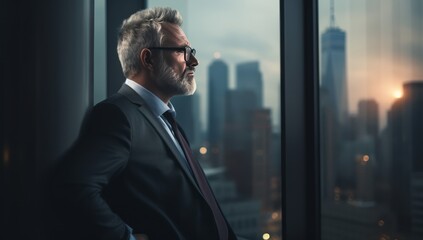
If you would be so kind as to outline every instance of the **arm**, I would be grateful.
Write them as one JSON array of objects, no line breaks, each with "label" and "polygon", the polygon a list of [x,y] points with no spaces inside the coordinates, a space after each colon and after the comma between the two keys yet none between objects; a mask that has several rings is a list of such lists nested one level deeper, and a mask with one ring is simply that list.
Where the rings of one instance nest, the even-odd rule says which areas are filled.
[{"label": "arm", "polygon": [[124,222],[112,211],[102,195],[104,188],[108,185],[112,178],[121,174],[126,166],[130,152],[131,134],[129,124],[124,114],[115,105],[104,103],[95,107],[87,119],[85,127],[76,143],[73,147],[65,156],[57,172],[57,182],[56,201],[60,215],[65,219],[66,225],[74,226],[69,231],[79,230],[83,235],[89,236],[93,239],[127,240],[130,236],[129,230]]}]

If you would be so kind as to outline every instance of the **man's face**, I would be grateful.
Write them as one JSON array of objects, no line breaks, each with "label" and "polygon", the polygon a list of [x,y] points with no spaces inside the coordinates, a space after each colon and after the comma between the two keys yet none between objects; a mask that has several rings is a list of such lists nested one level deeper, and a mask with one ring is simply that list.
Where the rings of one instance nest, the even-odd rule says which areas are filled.
[{"label": "man's face", "polygon": [[[156,82],[159,89],[168,96],[183,95],[190,95],[194,93],[196,89],[196,84],[194,74],[195,68],[198,64],[197,60],[192,54],[186,62],[185,50],[170,50],[163,52],[163,59],[158,66],[156,74],[157,77]],[[189,42],[185,34],[179,26],[171,24],[164,24],[162,25],[165,36],[163,47],[184,47],[189,46]]]}]

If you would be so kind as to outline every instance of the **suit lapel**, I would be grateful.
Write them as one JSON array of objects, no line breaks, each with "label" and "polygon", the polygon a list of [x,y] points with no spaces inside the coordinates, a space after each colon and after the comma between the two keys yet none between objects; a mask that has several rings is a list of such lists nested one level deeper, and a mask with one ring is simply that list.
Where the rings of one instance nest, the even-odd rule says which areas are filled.
[{"label": "suit lapel", "polygon": [[162,124],[160,124],[156,118],[146,106],[146,104],[142,98],[131,88],[124,83],[118,92],[128,98],[132,102],[138,105],[138,109],[145,117],[150,123],[159,135],[164,141],[167,146],[169,147],[175,158],[190,181],[196,188],[201,194],[201,192],[188,167],[186,161],[180,153],[176,147],[173,141],[170,137],[167,132],[164,128]]}]

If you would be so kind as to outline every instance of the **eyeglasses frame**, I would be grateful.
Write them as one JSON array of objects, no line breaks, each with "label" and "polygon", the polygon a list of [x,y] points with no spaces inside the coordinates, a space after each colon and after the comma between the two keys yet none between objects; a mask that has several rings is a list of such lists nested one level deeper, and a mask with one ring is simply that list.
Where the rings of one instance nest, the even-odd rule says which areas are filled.
[{"label": "eyeglasses frame", "polygon": [[[168,50],[179,51],[183,50],[184,52],[184,58],[185,62],[187,62],[191,59],[191,55],[195,57],[196,51],[195,49],[190,47],[191,46],[186,46],[182,47],[149,47],[146,49],[152,50],[156,49],[157,50]],[[187,60],[187,55],[188,49],[190,50],[190,54],[188,59]]]}]

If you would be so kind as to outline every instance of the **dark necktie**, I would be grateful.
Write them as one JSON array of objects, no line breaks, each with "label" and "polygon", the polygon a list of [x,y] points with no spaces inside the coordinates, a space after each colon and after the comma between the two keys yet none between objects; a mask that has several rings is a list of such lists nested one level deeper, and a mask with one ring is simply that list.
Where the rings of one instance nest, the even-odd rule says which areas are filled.
[{"label": "dark necktie", "polygon": [[179,143],[184,152],[186,158],[190,166],[194,176],[197,182],[204,197],[208,203],[212,210],[218,229],[220,240],[228,240],[228,231],[226,223],[220,210],[217,204],[216,200],[208,183],[206,177],[199,164],[192,156],[192,151],[187,141],[184,137],[179,130],[178,124],[175,119],[170,110],[163,114],[163,115],[171,125],[174,133],[175,137]]}]

